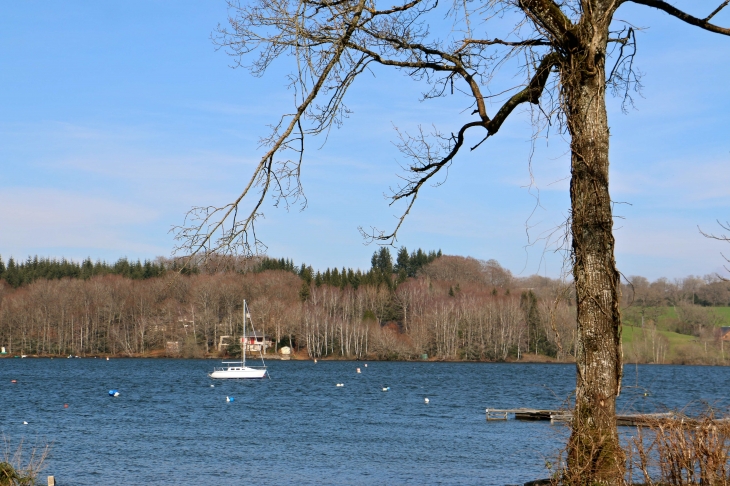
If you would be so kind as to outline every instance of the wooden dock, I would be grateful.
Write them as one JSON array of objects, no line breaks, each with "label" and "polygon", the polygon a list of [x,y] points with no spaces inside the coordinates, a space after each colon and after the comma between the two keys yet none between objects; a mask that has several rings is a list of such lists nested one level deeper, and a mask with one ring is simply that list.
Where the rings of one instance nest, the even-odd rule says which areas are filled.
[{"label": "wooden dock", "polygon": [[[530,421],[536,421],[565,422],[572,420],[572,412],[568,410],[557,410],[535,409],[522,408],[514,409],[494,409],[486,408],[486,421],[503,420],[508,420],[509,415],[514,415],[515,420]],[[617,426],[637,426],[650,424],[662,419],[672,419],[676,417],[671,413],[653,413],[649,414],[631,414],[617,415]]]}]

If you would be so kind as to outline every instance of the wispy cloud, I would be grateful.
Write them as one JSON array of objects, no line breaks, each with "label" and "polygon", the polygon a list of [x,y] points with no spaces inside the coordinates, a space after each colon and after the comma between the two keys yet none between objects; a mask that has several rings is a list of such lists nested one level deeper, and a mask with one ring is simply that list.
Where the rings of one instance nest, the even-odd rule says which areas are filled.
[{"label": "wispy cloud", "polygon": [[160,251],[161,247],[139,239],[138,233],[130,231],[133,227],[145,226],[158,221],[159,214],[147,207],[131,202],[120,201],[51,189],[25,188],[13,188],[0,191],[0,226],[3,230],[3,249],[19,256],[30,254],[34,248],[75,247],[109,249],[116,249],[122,254],[133,252]]},{"label": "wispy cloud", "polygon": [[730,155],[724,160],[716,157],[703,159],[699,156],[692,159],[680,159],[674,158],[636,164],[623,164],[620,170],[613,171],[612,186],[614,194],[624,197],[633,197],[651,201],[652,207],[698,207],[727,206],[730,201],[730,172],[728,168],[730,161]]}]

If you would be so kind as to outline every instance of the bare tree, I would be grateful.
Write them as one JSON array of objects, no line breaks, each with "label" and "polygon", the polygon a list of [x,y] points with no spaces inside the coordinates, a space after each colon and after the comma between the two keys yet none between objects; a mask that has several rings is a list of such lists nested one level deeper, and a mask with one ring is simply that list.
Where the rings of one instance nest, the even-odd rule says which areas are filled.
[{"label": "bare tree", "polygon": [[[692,16],[661,0],[484,0],[480,2],[457,2],[444,6],[428,0],[403,0],[384,5],[374,0],[253,0],[244,4],[231,0],[229,25],[218,30],[217,42],[255,75],[262,76],[277,58],[291,56],[297,68],[290,78],[296,97],[295,111],[282,117],[262,143],[266,150],[241,194],[227,205],[194,208],[177,232],[179,251],[190,255],[255,251],[261,244],[255,234],[255,223],[267,194],[278,204],[306,203],[299,179],[306,137],[320,134],[341,123],[347,112],[343,97],[359,75],[377,65],[397,69],[427,84],[426,99],[455,93],[455,109],[472,111],[472,120],[448,132],[419,130],[414,134],[400,132],[399,148],[408,161],[402,181],[392,194],[393,202],[404,201],[406,207],[392,232],[373,230],[366,235],[380,241],[393,241],[422,188],[452,163],[461,150],[475,149],[499,131],[505,121],[517,108],[531,106],[538,130],[548,122],[558,125],[571,139],[570,223],[572,270],[576,291],[578,331],[576,348],[577,380],[574,422],[568,449],[568,482],[579,484],[616,484],[622,481],[624,462],[615,425],[615,400],[620,392],[621,354],[620,284],[614,257],[613,217],[609,188],[609,131],[605,99],[607,88],[631,101],[630,92],[638,81],[632,68],[636,50],[633,26],[613,20],[619,6],[628,2],[656,8],[684,22],[715,33],[730,35],[730,30],[711,23],[712,18],[730,2],[726,0],[704,18]],[[499,70],[514,67],[523,78],[521,85],[500,86]],[[468,148],[466,135],[480,131],[482,140]],[[453,24],[443,33],[444,16]],[[487,34],[496,31],[505,32],[501,39]]]},{"label": "bare tree", "polygon": [[[700,233],[707,238],[712,239],[718,240],[724,242],[730,242],[730,236],[724,233],[718,234],[710,233],[706,233],[701,229],[699,229]],[[721,223],[718,219],[717,224],[725,231],[730,231],[730,222]],[[728,262],[730,262],[730,259],[722,253],[723,258]],[[724,280],[728,280],[727,278],[722,276],[718,275],[718,277]],[[726,271],[730,272],[730,268],[724,266]]]}]

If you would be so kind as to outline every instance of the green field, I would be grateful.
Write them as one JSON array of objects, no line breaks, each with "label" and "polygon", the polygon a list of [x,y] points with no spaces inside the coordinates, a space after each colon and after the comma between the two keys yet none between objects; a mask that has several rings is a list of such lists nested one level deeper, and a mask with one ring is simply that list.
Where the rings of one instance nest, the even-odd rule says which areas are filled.
[{"label": "green field", "polygon": [[[642,315],[644,326],[649,325],[656,324],[657,329],[663,331],[673,331],[677,330],[680,319],[680,313],[677,308],[673,306],[653,307],[646,307],[642,308],[635,306],[632,306],[622,309],[623,319],[624,326],[642,327]],[[708,325],[713,325],[718,327],[725,326],[730,326],[730,307],[706,307],[694,306],[693,309],[696,314],[706,314]]]},{"label": "green field", "polygon": [[660,330],[653,334],[652,330],[623,325],[622,338],[623,349],[625,362],[672,363],[690,364],[711,363],[717,363],[714,351],[709,354],[697,337],[669,331]]},{"label": "green field", "polygon": [[725,321],[722,325],[725,326],[730,326],[730,307],[712,307],[711,310]]},{"label": "green field", "polygon": [[[669,331],[660,331],[657,332],[668,340],[670,347],[674,347],[680,345],[690,344],[696,341],[696,337]],[[641,328],[623,325],[622,342],[625,345],[633,345],[635,337],[641,338]]]}]

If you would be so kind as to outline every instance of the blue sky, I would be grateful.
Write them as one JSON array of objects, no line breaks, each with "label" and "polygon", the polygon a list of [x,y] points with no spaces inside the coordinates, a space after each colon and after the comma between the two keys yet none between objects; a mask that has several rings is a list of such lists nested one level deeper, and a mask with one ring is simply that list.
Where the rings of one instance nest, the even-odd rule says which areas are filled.
[{"label": "blue sky", "polygon": [[[114,260],[122,256],[145,259],[169,255],[173,245],[170,227],[180,223],[190,206],[223,203],[237,195],[261,153],[257,141],[280,114],[291,110],[292,100],[284,75],[290,67],[282,63],[263,80],[229,67],[232,60],[209,41],[213,29],[227,17],[225,1],[123,1],[100,2],[4,2],[0,7],[0,254],[3,258],[33,255]],[[610,99],[612,198],[618,202],[616,230],[618,266],[624,274],[674,278],[718,272],[730,247],[702,238],[696,227],[717,232],[716,219],[730,220],[730,38],[701,31],[648,8],[624,5],[616,16],[641,27],[637,64],[643,75],[643,96],[636,96],[636,109],[623,115],[617,99]],[[331,265],[367,268],[375,247],[363,245],[357,226],[392,229],[397,211],[382,197],[396,181],[400,162],[393,126],[406,129],[434,123],[444,131],[453,131],[463,117],[449,99],[419,103],[419,88],[400,74],[377,71],[354,86],[345,102],[354,111],[343,127],[333,132],[323,147],[322,140],[310,141],[302,180],[310,206],[304,211],[275,209],[268,203],[259,230],[272,256],[284,256],[323,269]],[[527,113],[511,118],[494,139],[454,162],[444,185],[424,191],[401,231],[398,245],[498,261],[517,274],[559,276],[563,259],[539,239],[560,227],[569,211],[567,142],[558,134],[538,141],[532,161],[533,187],[528,164],[532,131]],[[717,2],[674,2],[702,17],[710,12]],[[730,26],[730,13],[721,13],[716,22]]]}]

